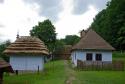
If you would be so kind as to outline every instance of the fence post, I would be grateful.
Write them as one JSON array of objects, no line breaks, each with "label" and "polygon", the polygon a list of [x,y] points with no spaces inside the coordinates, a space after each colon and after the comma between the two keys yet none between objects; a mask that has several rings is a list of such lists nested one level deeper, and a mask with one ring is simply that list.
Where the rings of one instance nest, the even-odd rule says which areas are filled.
[{"label": "fence post", "polygon": [[39,74],[39,64],[38,67],[37,73]]},{"label": "fence post", "polygon": [[18,70],[15,71],[16,75],[18,75]]}]

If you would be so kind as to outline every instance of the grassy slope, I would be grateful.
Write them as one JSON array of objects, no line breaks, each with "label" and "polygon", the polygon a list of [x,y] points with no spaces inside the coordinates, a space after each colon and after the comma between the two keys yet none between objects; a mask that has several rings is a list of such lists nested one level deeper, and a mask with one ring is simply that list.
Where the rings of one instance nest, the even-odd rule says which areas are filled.
[{"label": "grassy slope", "polygon": [[[125,84],[125,80],[124,82],[125,78],[125,71],[76,71],[77,77],[76,75],[76,79],[73,84]],[[117,52],[114,52],[113,55],[113,60],[121,60],[125,61],[125,53],[121,54]]]},{"label": "grassy slope", "polygon": [[45,72],[43,72],[39,74],[35,73],[36,74],[26,74],[15,76],[17,75],[9,76],[5,76],[4,79],[4,84],[64,84],[65,78],[65,74],[64,65],[63,61],[54,61],[56,62],[51,62],[46,64],[45,67]]}]

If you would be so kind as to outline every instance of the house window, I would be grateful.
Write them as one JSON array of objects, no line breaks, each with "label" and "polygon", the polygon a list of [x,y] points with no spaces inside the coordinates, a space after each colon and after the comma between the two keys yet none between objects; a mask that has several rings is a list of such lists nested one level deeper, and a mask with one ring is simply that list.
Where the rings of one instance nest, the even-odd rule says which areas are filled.
[{"label": "house window", "polygon": [[102,61],[102,54],[96,54],[96,61]]},{"label": "house window", "polygon": [[92,53],[87,53],[86,56],[86,60],[88,61],[92,61]]}]

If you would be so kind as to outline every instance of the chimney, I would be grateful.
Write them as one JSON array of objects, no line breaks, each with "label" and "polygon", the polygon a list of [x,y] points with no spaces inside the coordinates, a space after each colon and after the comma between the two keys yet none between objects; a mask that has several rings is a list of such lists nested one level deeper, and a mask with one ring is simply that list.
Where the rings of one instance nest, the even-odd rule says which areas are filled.
[{"label": "chimney", "polygon": [[84,28],[80,33],[81,38],[83,38],[85,36],[86,32],[85,33]]},{"label": "chimney", "polygon": [[18,40],[19,36],[19,32],[17,32],[17,35],[16,37]]}]

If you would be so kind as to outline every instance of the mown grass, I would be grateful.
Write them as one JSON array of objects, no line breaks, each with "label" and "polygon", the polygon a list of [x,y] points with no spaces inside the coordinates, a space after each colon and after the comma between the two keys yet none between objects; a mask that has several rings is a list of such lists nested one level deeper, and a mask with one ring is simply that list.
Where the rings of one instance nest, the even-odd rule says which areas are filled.
[{"label": "mown grass", "polygon": [[[80,71],[76,70],[76,75],[77,73],[76,78],[76,80],[72,83],[75,84],[125,84],[125,71]],[[113,54],[113,60],[121,60],[125,62],[125,53],[115,52]]]},{"label": "mown grass", "polygon": [[125,78],[124,79],[125,75],[125,72],[119,71],[79,71],[75,72],[77,73],[76,79],[73,84],[125,84],[125,80],[124,82]]},{"label": "mown grass", "polygon": [[125,61],[125,52],[121,52],[123,53],[116,51],[118,52],[113,52],[113,60],[120,60]]},{"label": "mown grass", "polygon": [[[11,76],[5,75],[4,80],[4,84],[65,84],[65,80],[67,80],[68,74],[70,70],[65,70],[65,68],[64,61],[53,61],[55,62],[50,62],[45,64],[45,68],[44,72],[42,72],[38,74],[37,73],[29,74],[17,75],[19,76],[13,75]],[[125,71],[81,71],[75,70],[70,67],[71,65],[69,61],[68,62],[69,66],[72,71],[73,69],[73,74],[76,74],[74,75],[75,77],[75,81],[74,79],[73,84],[125,84]],[[122,53],[122,54],[119,52],[114,52],[113,55],[113,60],[121,60],[125,61],[125,53]]]},{"label": "mown grass", "polygon": [[114,52],[113,53],[113,58],[125,58],[125,52],[116,51]]},{"label": "mown grass", "polygon": [[44,72],[40,72],[38,75],[38,73],[26,74],[19,75],[17,76],[18,75],[13,75],[11,76],[5,75],[4,80],[4,84],[64,84],[65,79],[66,81],[65,76],[64,64],[63,61],[53,61],[55,62],[50,62],[45,64],[45,68]]}]

